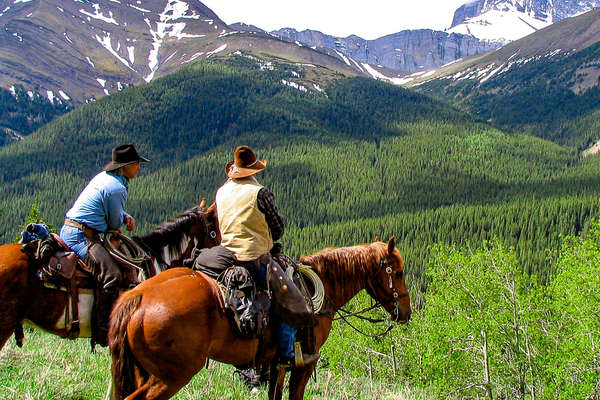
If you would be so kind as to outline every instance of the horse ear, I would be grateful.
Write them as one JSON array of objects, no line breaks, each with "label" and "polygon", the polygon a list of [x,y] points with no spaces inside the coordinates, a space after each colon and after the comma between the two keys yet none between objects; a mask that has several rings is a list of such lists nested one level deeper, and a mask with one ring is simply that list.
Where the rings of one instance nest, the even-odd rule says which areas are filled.
[{"label": "horse ear", "polygon": [[201,208],[205,208],[206,206],[206,199],[204,198],[200,201],[199,206]]},{"label": "horse ear", "polygon": [[375,242],[379,242],[380,240],[379,236],[376,236],[375,241]]},{"label": "horse ear", "polygon": [[395,247],[395,237],[393,236],[389,238],[388,244],[388,248],[387,250],[389,255],[391,255]]}]

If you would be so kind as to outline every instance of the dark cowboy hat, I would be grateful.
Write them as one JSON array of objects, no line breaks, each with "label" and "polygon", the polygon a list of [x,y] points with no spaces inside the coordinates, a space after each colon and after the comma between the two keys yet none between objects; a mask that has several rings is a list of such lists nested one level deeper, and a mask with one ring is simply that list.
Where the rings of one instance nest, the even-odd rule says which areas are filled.
[{"label": "dark cowboy hat", "polygon": [[133,144],[126,144],[115,147],[112,151],[112,160],[104,166],[103,171],[111,171],[132,163],[139,162],[148,162],[149,160],[139,155],[136,150]]},{"label": "dark cowboy hat", "polygon": [[257,160],[253,151],[247,146],[243,145],[236,148],[234,155],[234,161],[230,161],[225,168],[226,173],[229,178],[242,178],[257,174],[265,169],[267,164],[266,160],[261,161]]}]

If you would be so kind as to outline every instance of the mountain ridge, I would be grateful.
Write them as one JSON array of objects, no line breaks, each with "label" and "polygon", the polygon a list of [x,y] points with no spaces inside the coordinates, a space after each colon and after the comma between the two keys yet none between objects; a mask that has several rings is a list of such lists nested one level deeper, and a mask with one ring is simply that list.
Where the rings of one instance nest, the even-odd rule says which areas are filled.
[{"label": "mountain ridge", "polygon": [[[156,77],[166,75],[197,59],[211,57],[222,52],[228,53],[252,47],[253,36],[230,28],[211,10],[198,0],[147,0],[143,2],[100,0],[93,3],[89,2],[50,0],[30,0],[24,3],[2,0],[3,10],[0,21],[0,86],[7,89],[19,85],[46,95],[50,100],[57,99],[78,104],[118,91],[125,87],[150,81]],[[269,35],[256,35],[255,47],[275,47],[280,53],[298,56],[295,46],[284,49],[285,45],[268,43],[277,39]],[[324,55],[321,63],[335,67],[335,61]],[[336,67],[349,73],[352,69],[340,62]],[[307,56],[316,61],[319,55]],[[45,40],[38,40],[41,31]],[[353,73],[362,74],[356,68]]]},{"label": "mountain ridge", "polygon": [[482,40],[504,44],[517,40],[534,32],[566,18],[576,16],[589,11],[594,8],[600,6],[600,0],[474,0],[459,7],[455,12],[452,23],[447,32],[470,34]]},{"label": "mountain ridge", "polygon": [[406,80],[406,85],[428,94],[444,100],[506,129],[527,133],[574,147],[582,151],[600,139],[600,127],[597,121],[600,114],[600,32],[600,8],[578,16],[564,19],[520,40],[511,43],[494,52],[464,60],[430,72],[428,76],[413,76]]},{"label": "mountain ridge", "polygon": [[327,51],[331,54],[340,58],[349,57],[359,62],[381,67],[391,70],[395,73],[408,73],[438,67],[454,60],[479,54],[495,49],[498,45],[482,42],[468,35],[448,33],[429,29],[407,30],[392,34],[373,40],[367,40],[355,35],[351,35],[345,38],[336,37],[317,31],[309,29],[299,32],[292,28],[285,28],[270,32],[290,42],[300,42],[315,48]]}]

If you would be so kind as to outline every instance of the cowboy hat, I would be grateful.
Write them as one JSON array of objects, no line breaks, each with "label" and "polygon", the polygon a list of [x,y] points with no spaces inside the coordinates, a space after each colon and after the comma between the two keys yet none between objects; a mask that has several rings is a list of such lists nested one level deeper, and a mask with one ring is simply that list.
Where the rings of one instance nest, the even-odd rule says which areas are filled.
[{"label": "cowboy hat", "polygon": [[230,161],[225,168],[226,173],[229,178],[242,178],[257,174],[265,169],[267,164],[266,160],[261,161],[256,159],[254,152],[247,146],[243,145],[236,148],[234,155],[234,161]]},{"label": "cowboy hat", "polygon": [[124,166],[130,164],[137,162],[148,162],[149,160],[139,155],[136,150],[133,144],[125,144],[116,147],[112,149],[112,160],[104,166],[103,171],[112,171],[119,168]]}]

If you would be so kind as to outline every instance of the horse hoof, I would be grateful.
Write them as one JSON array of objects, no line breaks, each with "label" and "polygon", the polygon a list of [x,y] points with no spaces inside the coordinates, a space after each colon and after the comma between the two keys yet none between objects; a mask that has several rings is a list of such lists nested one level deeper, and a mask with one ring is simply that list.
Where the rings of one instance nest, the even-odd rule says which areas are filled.
[{"label": "horse hoof", "polygon": [[250,394],[253,395],[257,395],[261,392],[260,391],[257,387],[255,387],[251,389]]}]

